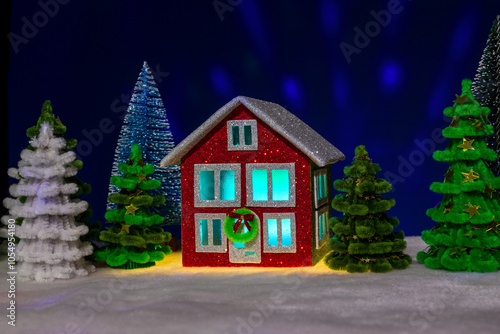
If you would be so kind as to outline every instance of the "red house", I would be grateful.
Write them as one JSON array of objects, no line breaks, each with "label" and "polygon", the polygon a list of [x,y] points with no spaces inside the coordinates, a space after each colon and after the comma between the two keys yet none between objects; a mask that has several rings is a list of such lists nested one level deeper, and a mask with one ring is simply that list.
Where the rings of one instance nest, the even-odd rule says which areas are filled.
[{"label": "red house", "polygon": [[[282,107],[276,104],[246,97],[236,97],[221,108],[162,159],[161,166],[180,164],[182,179],[182,257],[184,266],[239,266],[290,267],[315,265],[328,251],[326,244],[329,237],[328,221],[331,214],[331,169],[328,165],[345,158],[341,152],[298,118]],[[251,240],[243,242],[235,240],[231,229],[224,228],[232,225],[235,233],[255,234]],[[242,208],[250,210],[252,215],[239,218],[232,212]]]}]

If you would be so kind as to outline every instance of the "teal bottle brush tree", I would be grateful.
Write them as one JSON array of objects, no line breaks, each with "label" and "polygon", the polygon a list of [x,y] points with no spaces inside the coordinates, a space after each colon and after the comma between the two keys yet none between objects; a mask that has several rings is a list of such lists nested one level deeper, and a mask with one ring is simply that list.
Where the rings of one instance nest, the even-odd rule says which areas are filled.
[{"label": "teal bottle brush tree", "polygon": [[[163,167],[158,166],[160,160],[170,152],[175,145],[164,105],[152,72],[145,61],[135,85],[119,136],[112,168],[112,175],[123,176],[118,165],[127,159],[133,143],[140,145],[144,162],[155,166],[155,172],[151,177],[161,182],[161,186],[151,191],[151,195],[164,195],[165,199],[163,204],[152,207],[151,210],[164,217],[163,225],[181,225],[181,189],[180,166],[175,165]],[[110,182],[108,195],[118,191],[117,187]],[[117,204],[109,202],[106,209],[115,209]]]},{"label": "teal bottle brush tree", "polygon": [[139,144],[134,144],[131,148],[131,153],[127,162],[119,165],[120,170],[124,176],[111,176],[111,183],[121,190],[108,196],[109,201],[116,204],[116,209],[108,210],[105,215],[106,220],[112,223],[112,227],[100,233],[100,240],[109,244],[95,252],[96,261],[105,261],[110,267],[124,269],[144,268],[154,266],[156,261],[164,260],[164,255],[171,254],[170,246],[161,246],[160,244],[170,241],[171,235],[160,227],[165,218],[153,212],[151,208],[163,204],[166,198],[162,195],[150,195],[150,191],[161,187],[161,181],[154,179],[149,179],[148,175],[153,174],[155,170],[153,165],[144,163]]},{"label": "teal bottle brush tree", "polygon": [[443,194],[442,200],[433,208],[427,210],[427,214],[436,224],[431,230],[423,231],[421,236],[429,248],[417,254],[417,259],[430,268],[460,271],[491,272],[500,268],[500,239],[499,230],[500,206],[496,191],[500,186],[500,178],[494,176],[486,161],[496,161],[499,155],[485,144],[485,136],[491,135],[494,130],[488,119],[489,108],[480,106],[471,93],[471,81],[465,78],[462,82],[462,94],[456,98],[453,106],[445,109],[444,114],[452,119],[451,124],[443,130],[443,136],[450,139],[447,147],[442,151],[434,151],[433,158],[438,161],[447,162],[449,166],[444,176],[443,182],[435,182],[429,187],[433,192]]},{"label": "teal bottle brush tree", "polygon": [[351,273],[365,272],[370,271],[380,273],[388,272],[393,269],[406,269],[411,262],[411,257],[403,253],[406,247],[403,231],[393,231],[399,224],[399,220],[394,217],[388,217],[386,212],[395,205],[395,199],[383,199],[381,194],[389,192],[392,185],[385,180],[375,177],[381,169],[379,165],[372,162],[364,146],[356,147],[354,160],[351,165],[344,168],[345,178],[334,181],[334,188],[343,193],[336,195],[332,202],[332,207],[343,214],[343,218],[331,218],[329,223],[335,235],[330,240],[331,251],[325,258],[325,263],[333,270],[345,270]]}]

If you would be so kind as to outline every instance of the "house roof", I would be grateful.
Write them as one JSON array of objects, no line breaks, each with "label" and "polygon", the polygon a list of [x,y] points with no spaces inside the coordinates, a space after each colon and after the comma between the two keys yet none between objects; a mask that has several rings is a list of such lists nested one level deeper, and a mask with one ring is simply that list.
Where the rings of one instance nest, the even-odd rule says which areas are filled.
[{"label": "house roof", "polygon": [[180,164],[182,157],[186,154],[218,124],[232,111],[238,106],[242,104],[257,117],[289,141],[315,163],[319,166],[325,166],[334,162],[345,159],[344,154],[296,116],[281,106],[277,104],[243,96],[238,96],[231,100],[217,111],[201,125],[180,143],[166,156],[161,161],[160,167],[172,165]]}]

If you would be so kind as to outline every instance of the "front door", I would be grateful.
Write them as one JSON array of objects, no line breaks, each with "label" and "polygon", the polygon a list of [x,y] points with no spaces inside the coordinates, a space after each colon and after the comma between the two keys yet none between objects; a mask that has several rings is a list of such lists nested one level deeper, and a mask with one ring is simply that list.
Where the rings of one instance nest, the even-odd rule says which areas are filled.
[{"label": "front door", "polygon": [[[261,227],[260,220],[256,214],[255,216],[257,220],[259,228],[257,235],[250,241],[246,242],[235,242],[231,240],[228,240],[229,248],[229,259],[231,263],[261,263]],[[245,231],[246,233],[246,227],[244,227]]]}]

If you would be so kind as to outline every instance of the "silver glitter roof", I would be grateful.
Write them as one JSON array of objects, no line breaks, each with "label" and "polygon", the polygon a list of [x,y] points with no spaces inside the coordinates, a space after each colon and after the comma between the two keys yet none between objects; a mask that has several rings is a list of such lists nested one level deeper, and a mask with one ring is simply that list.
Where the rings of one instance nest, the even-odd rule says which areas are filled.
[{"label": "silver glitter roof", "polygon": [[217,111],[201,125],[180,143],[166,156],[161,161],[161,166],[174,165],[180,164],[181,158],[186,154],[232,111],[238,106],[242,104],[257,117],[289,141],[320,167],[345,159],[344,154],[296,116],[281,106],[277,104],[243,96],[237,96]]}]

